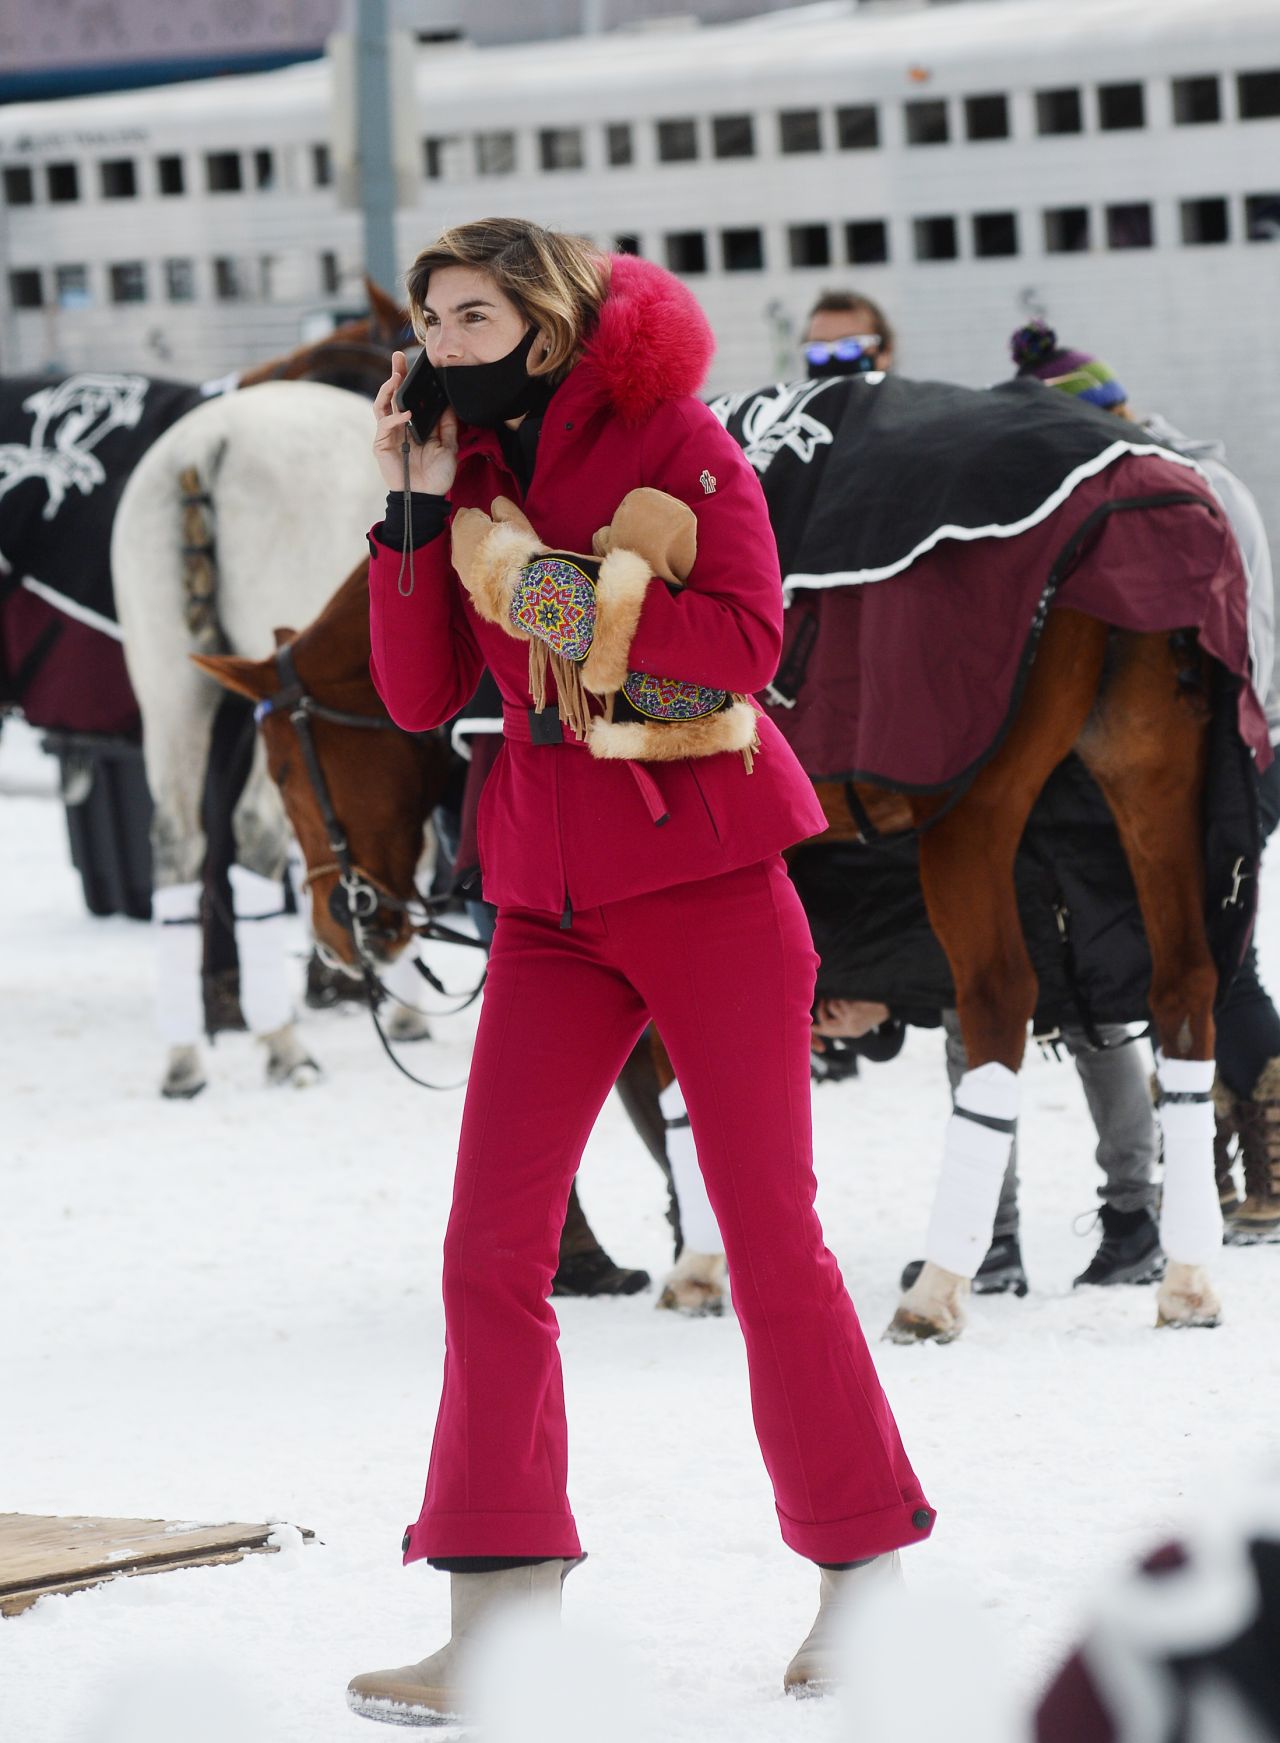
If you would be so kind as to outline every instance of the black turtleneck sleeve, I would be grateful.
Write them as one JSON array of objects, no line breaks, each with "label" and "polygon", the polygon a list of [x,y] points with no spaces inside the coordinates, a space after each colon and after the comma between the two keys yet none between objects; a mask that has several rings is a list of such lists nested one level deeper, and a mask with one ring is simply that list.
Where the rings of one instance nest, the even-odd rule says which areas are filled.
[{"label": "black turtleneck sleeve", "polygon": [[[440,535],[445,526],[449,507],[447,497],[413,491],[410,497],[410,548],[418,549]],[[374,529],[380,543],[392,549],[400,549],[404,546],[405,524],[404,492],[389,491],[383,520],[380,527]]]}]

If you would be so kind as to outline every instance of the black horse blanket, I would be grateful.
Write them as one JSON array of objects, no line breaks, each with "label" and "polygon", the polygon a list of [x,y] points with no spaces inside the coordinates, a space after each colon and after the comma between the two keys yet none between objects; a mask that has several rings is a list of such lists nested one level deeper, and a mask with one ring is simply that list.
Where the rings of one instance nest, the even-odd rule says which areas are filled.
[{"label": "black horse blanket", "polygon": [[1240,734],[1266,764],[1270,757],[1265,718],[1250,685],[1246,584],[1236,544],[1212,489],[1191,463],[1153,444],[1117,418],[1025,380],[982,391],[885,375],[773,387],[717,400],[713,406],[760,474],[778,544],[789,607],[780,670],[765,701],[811,778],[861,780],[914,791],[955,787],[990,758],[1011,718],[1048,608],[1071,606],[1121,628],[1148,631],[1194,628],[1206,650],[1239,679]]},{"label": "black horse blanket", "polygon": [[139,712],[128,680],[116,620],[110,569],[111,530],[120,494],[137,460],[165,429],[202,400],[199,387],[130,374],[82,373],[61,378],[23,377],[0,379],[0,702],[16,702],[36,727],[137,736]]},{"label": "black horse blanket", "polygon": [[[1218,662],[1205,825],[1209,938],[1224,982],[1237,966],[1252,924],[1258,843],[1252,755],[1271,761],[1264,714],[1250,683],[1246,582],[1238,551],[1216,497],[1196,469],[1107,414],[1024,381],[980,392],[886,375],[777,387],[718,400],[714,407],[762,476],[789,600],[783,658],[764,703],[813,779],[861,780],[902,790],[961,790],[998,746],[1014,714],[1048,609],[1070,606],[1127,630],[1191,629]],[[1131,877],[1104,800],[1078,759],[1070,758],[1052,777],[1024,834],[1016,870],[1020,918],[1041,989],[1035,1027],[1145,1019],[1150,962]],[[905,1020],[929,1024],[955,998],[946,961],[925,915],[914,837],[885,842],[804,847],[791,860],[821,958],[819,993],[882,1000]]]}]

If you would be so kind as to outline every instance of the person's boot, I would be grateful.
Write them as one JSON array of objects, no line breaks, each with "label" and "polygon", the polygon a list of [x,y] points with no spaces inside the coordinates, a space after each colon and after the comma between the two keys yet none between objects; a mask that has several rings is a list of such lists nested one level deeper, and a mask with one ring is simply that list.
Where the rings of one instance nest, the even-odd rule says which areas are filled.
[{"label": "person's boot", "polygon": [[1233,1173],[1235,1158],[1234,1143],[1237,1137],[1235,1121],[1236,1099],[1219,1077],[1215,1076],[1212,1091],[1215,1118],[1214,1157],[1215,1178],[1224,1217],[1229,1217],[1241,1202]]},{"label": "person's boot", "polygon": [[631,1295],[649,1287],[651,1279],[648,1271],[618,1266],[600,1245],[589,1225],[578,1199],[575,1183],[571,1189],[559,1249],[559,1260],[552,1287],[552,1296],[569,1297]]},{"label": "person's boot", "polygon": [[[1018,1234],[995,1235],[972,1281],[972,1294],[979,1295],[1011,1293],[1020,1298],[1028,1294],[1029,1282],[1023,1265]],[[902,1270],[900,1282],[904,1292],[912,1287],[923,1268],[924,1260],[911,1260]]]},{"label": "person's boot", "polygon": [[1162,1278],[1166,1260],[1161,1249],[1158,1225],[1151,1211],[1144,1208],[1124,1212],[1104,1203],[1098,1212],[1104,1236],[1090,1264],[1073,1281],[1073,1287],[1149,1283]]},{"label": "person's boot", "polygon": [[451,1638],[441,1649],[415,1664],[356,1675],[347,1686],[347,1702],[353,1712],[370,1719],[397,1725],[430,1725],[462,1714],[467,1655],[477,1635],[496,1619],[511,1612],[540,1617],[559,1614],[562,1580],[567,1565],[559,1559],[496,1572],[451,1574]]},{"label": "person's boot", "polygon": [[1280,1059],[1272,1058],[1263,1069],[1248,1100],[1237,1098],[1233,1117],[1239,1137],[1245,1189],[1244,1197],[1229,1213],[1224,1240],[1230,1245],[1280,1241]]},{"label": "person's boot", "polygon": [[865,1600],[869,1592],[887,1583],[901,1581],[900,1557],[896,1551],[841,1569],[820,1567],[820,1607],[811,1629],[785,1670],[783,1682],[785,1692],[802,1698],[830,1693],[840,1682],[840,1651],[845,1624],[852,1609]]}]

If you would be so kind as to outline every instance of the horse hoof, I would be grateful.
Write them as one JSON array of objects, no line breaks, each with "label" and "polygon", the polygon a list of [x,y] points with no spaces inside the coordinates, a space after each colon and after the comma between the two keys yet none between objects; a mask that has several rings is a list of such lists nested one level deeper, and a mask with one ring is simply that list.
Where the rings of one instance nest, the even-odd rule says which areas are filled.
[{"label": "horse hoof", "polygon": [[394,1010],[386,1025],[388,1038],[399,1043],[409,1043],[431,1039],[431,1029],[425,1016],[420,1012],[401,1005]]},{"label": "horse hoof", "polygon": [[700,1253],[686,1247],[666,1279],[656,1304],[657,1309],[677,1312],[689,1317],[718,1317],[724,1314],[727,1291],[727,1267],[723,1254]]},{"label": "horse hoof", "polygon": [[884,1336],[889,1341],[906,1344],[928,1341],[947,1343],[959,1336],[965,1324],[963,1301],[970,1291],[970,1281],[960,1274],[951,1272],[932,1261],[926,1260],[912,1285],[906,1292]]},{"label": "horse hoof", "polygon": [[668,1285],[662,1290],[655,1305],[658,1310],[675,1311],[687,1317],[722,1317],[725,1309],[724,1295],[713,1285],[701,1284],[688,1280],[676,1286]]},{"label": "horse hoof", "polygon": [[267,1070],[268,1083],[275,1086],[291,1086],[297,1089],[310,1088],[321,1080],[322,1072],[317,1062],[306,1055],[294,1061],[269,1060]]},{"label": "horse hoof", "polygon": [[166,1079],[161,1088],[161,1094],[164,1099],[193,1101],[207,1086],[207,1079],[201,1078],[189,1082],[171,1083]]},{"label": "horse hoof", "polygon": [[960,1335],[961,1324],[946,1325],[940,1324],[924,1315],[899,1307],[883,1335],[883,1340],[902,1345],[912,1345],[930,1341],[943,1344],[953,1341]]},{"label": "horse hoof", "polygon": [[298,1039],[292,1023],[287,1023],[276,1030],[257,1036],[267,1050],[266,1077],[270,1085],[290,1085],[296,1088],[306,1088],[316,1083],[322,1075],[319,1065],[305,1052]]},{"label": "horse hoof", "polygon": [[1184,1264],[1170,1263],[1157,1295],[1157,1329],[1212,1328],[1220,1324],[1222,1315],[1221,1303],[1203,1267]]},{"label": "horse hoof", "polygon": [[1221,1322],[1221,1310],[1203,1308],[1186,1312],[1180,1310],[1175,1316],[1166,1316],[1164,1309],[1158,1309],[1156,1329],[1216,1328]]},{"label": "horse hoof", "polygon": [[193,1046],[179,1046],[172,1050],[164,1079],[161,1086],[162,1098],[176,1100],[192,1100],[206,1087],[207,1081],[204,1075],[198,1049]]}]

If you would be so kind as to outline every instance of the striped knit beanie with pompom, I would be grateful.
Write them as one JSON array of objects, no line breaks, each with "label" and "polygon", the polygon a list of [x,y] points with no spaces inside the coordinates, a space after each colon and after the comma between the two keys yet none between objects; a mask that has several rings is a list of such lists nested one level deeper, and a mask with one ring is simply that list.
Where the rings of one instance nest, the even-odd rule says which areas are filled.
[{"label": "striped knit beanie with pompom", "polygon": [[1037,318],[1015,332],[1010,342],[1010,352],[1019,376],[1032,376],[1051,386],[1104,409],[1127,403],[1127,392],[1115,374],[1105,362],[1085,352],[1060,348],[1056,333],[1045,321]]}]

